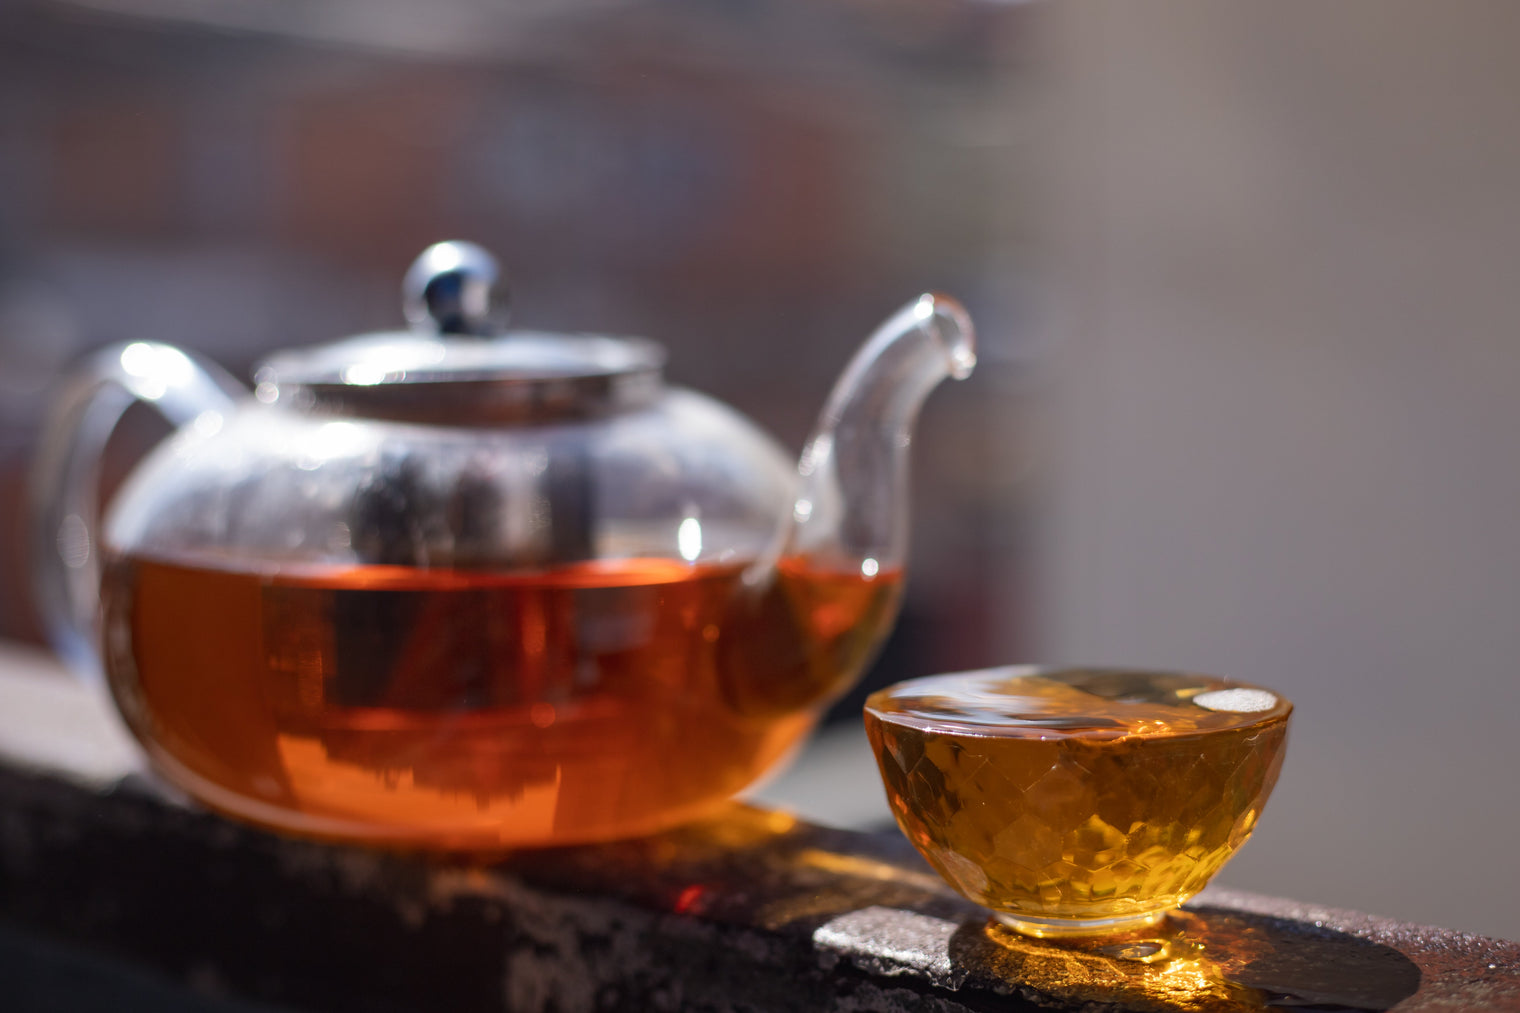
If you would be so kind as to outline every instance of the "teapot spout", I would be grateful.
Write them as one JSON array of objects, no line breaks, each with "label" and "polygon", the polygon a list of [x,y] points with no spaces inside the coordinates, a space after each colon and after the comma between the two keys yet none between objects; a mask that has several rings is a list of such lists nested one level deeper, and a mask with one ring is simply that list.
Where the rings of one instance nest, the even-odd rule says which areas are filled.
[{"label": "teapot spout", "polygon": [[943,379],[968,377],[976,361],[972,322],[958,302],[942,295],[925,294],[889,318],[855,355],[834,387],[798,464],[799,480],[790,518],[783,518],[770,551],[759,558],[744,576],[751,593],[738,598],[728,634],[718,640],[719,672],[730,706],[749,717],[813,713],[853,685],[891,628],[899,603],[908,538],[908,451],[922,401]]},{"label": "teapot spout", "polygon": [[965,379],[976,365],[974,325],[958,300],[928,292],[898,311],[879,328],[853,358],[834,387],[797,465],[800,480],[782,555],[810,557],[833,567],[857,570],[868,578],[900,568],[905,561],[908,541],[908,460],[912,434],[925,397],[946,378]]}]

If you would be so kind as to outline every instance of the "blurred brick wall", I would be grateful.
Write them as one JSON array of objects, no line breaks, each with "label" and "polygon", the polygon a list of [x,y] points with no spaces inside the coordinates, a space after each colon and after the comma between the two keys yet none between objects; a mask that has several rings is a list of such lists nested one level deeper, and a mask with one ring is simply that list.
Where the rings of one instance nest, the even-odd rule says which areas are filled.
[{"label": "blurred brick wall", "polygon": [[[265,351],[398,324],[397,285],[412,256],[437,238],[470,237],[496,250],[508,271],[517,324],[557,329],[645,333],[671,347],[671,379],[726,398],[796,447],[852,348],[891,310],[927,287],[953,290],[977,305],[1000,234],[999,150],[976,132],[1002,86],[1019,18],[990,5],[835,4],[812,5],[621,5],[594,19],[535,22],[536,36],[483,39],[467,53],[387,51],[291,37],[94,16],[54,3],[17,3],[0,10],[0,381],[12,379],[0,412],[0,636],[37,636],[25,595],[22,476],[50,378],[67,358],[104,343],[150,337],[197,348],[244,374]],[[917,498],[923,537],[913,585],[935,593],[910,597],[899,655],[911,664],[977,660],[989,639],[984,544],[986,472],[955,449],[981,438],[976,420],[992,386],[956,388],[956,421],[927,419]],[[144,417],[123,434],[119,471],[160,432]],[[57,324],[39,340],[35,312],[35,307]]]}]

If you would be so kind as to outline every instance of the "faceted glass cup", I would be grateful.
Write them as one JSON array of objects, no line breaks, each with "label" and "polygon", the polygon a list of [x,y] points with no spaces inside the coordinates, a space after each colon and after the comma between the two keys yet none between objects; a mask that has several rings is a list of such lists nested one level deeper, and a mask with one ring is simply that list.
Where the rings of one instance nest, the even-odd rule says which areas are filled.
[{"label": "faceted glass cup", "polygon": [[864,719],[894,814],[905,835],[952,887],[1019,932],[1040,937],[1106,935],[1150,927],[1201,889],[1251,834],[1281,769],[1292,705],[1275,692],[1214,677],[1172,672],[1022,667],[933,676],[897,684],[869,697]]}]

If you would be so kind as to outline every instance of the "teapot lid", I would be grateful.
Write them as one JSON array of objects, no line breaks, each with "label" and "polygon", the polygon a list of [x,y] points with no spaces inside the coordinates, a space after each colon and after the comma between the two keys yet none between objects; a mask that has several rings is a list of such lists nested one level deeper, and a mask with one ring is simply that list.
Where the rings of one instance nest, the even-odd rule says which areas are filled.
[{"label": "teapot lid", "polygon": [[665,352],[659,345],[641,339],[528,332],[498,333],[505,312],[492,306],[492,291],[500,277],[496,261],[486,250],[470,242],[452,241],[432,245],[410,266],[403,283],[403,310],[413,330],[362,335],[319,346],[276,352],[256,370],[256,396],[260,401],[338,413],[436,424],[491,424],[556,421],[590,417],[648,402],[658,393]]}]

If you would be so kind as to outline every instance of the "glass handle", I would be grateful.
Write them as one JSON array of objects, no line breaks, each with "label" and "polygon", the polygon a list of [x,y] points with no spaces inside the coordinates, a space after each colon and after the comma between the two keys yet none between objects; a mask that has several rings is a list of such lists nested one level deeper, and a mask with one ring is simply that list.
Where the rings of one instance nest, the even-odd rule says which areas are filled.
[{"label": "glass handle", "polygon": [[149,404],[177,429],[210,413],[226,414],[245,389],[219,366],[198,362],[177,348],[159,343],[136,342],[102,349],[68,372],[55,390],[30,477],[31,547],[34,590],[46,633],[59,655],[78,674],[93,681],[102,678],[97,632],[101,567],[99,531],[99,462],[107,442],[124,411],[137,400]]}]

